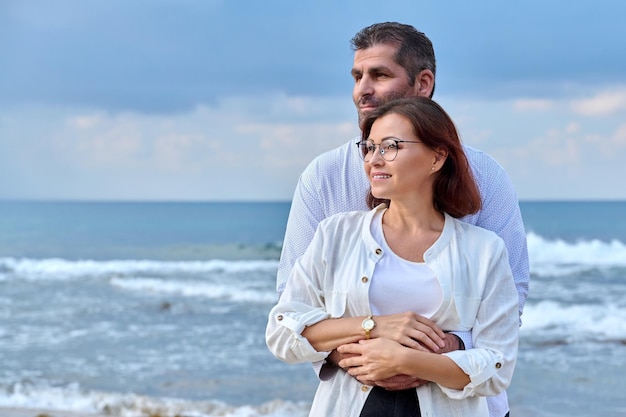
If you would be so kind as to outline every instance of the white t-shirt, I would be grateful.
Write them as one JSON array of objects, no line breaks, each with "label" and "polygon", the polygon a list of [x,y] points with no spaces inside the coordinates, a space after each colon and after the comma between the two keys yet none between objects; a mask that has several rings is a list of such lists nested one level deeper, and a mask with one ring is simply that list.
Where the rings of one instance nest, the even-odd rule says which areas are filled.
[{"label": "white t-shirt", "polygon": [[[376,265],[371,281],[369,292],[369,299],[373,315],[387,315],[412,311],[422,316],[429,318],[439,309],[443,298],[443,293],[437,277],[425,262],[412,262],[402,258],[393,252],[386,242],[383,231],[381,215],[374,219],[371,226],[372,236],[381,246],[385,255]],[[390,298],[395,302],[389,303]],[[416,289],[418,289],[418,293],[416,297]]]}]

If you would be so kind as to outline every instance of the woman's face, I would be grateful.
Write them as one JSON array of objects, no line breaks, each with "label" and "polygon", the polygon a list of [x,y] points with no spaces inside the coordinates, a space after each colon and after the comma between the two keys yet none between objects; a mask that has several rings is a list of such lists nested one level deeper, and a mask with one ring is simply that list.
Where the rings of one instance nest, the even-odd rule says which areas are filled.
[{"label": "woman's face", "polygon": [[[380,153],[380,147],[376,146],[375,152],[369,155],[369,160],[363,164],[370,182],[372,194],[378,198],[409,202],[424,199],[432,200],[432,188],[435,175],[445,160],[433,150],[421,143],[407,143],[400,142],[397,146],[397,155],[393,161],[386,161]],[[421,141],[414,132],[411,124],[407,118],[398,114],[391,113],[377,119],[373,124],[370,133],[369,140],[377,145],[388,139],[395,139],[399,141]],[[393,150],[389,150],[384,157],[390,159],[389,154],[393,155]]]}]

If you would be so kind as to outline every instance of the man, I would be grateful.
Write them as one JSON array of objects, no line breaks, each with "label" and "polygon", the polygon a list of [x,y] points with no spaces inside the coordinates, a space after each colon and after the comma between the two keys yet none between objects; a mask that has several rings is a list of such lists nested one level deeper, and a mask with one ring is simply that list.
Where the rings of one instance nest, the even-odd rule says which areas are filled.
[{"label": "man", "polygon": [[[432,44],[426,36],[411,26],[398,23],[378,23],[365,28],[356,34],[351,42],[355,54],[352,74],[354,81],[353,98],[361,125],[364,116],[380,105],[393,99],[418,96],[432,97],[435,86],[436,63]],[[302,173],[295,191],[288,220],[277,278],[277,290],[282,293],[294,261],[306,250],[320,221],[338,212],[367,209],[366,200],[369,183],[363,171],[363,164],[355,144],[361,138],[357,138],[335,149],[318,156]],[[528,291],[529,273],[526,237],[516,194],[506,173],[490,156],[465,145],[465,150],[481,194],[482,208],[479,213],[465,217],[464,221],[492,230],[504,240],[519,297],[519,312],[521,316]],[[491,417],[502,417],[508,414],[508,401],[505,393],[487,399]],[[472,347],[471,333],[457,333],[462,343],[454,338],[446,338],[446,351]],[[382,385],[388,389],[403,389],[418,386],[421,381],[406,381],[399,377]],[[329,365],[321,365],[318,371],[320,378],[325,378],[326,372],[333,372]]]}]

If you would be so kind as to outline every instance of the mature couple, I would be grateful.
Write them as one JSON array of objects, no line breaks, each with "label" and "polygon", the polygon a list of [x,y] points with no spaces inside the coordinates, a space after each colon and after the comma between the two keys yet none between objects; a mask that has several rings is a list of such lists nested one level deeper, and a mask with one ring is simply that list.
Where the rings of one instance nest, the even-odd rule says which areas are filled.
[{"label": "mature couple", "polygon": [[272,354],[289,363],[312,362],[321,380],[311,408],[310,416],[508,416],[506,389],[511,380],[517,355],[519,321],[528,290],[529,273],[525,233],[515,192],[506,173],[491,157],[462,144],[451,118],[431,99],[435,84],[435,55],[429,38],[411,26],[395,23],[380,23],[365,28],[354,36],[353,95],[362,136],[316,158],[301,175],[291,206],[277,280],[280,300],[270,313],[265,335]]}]

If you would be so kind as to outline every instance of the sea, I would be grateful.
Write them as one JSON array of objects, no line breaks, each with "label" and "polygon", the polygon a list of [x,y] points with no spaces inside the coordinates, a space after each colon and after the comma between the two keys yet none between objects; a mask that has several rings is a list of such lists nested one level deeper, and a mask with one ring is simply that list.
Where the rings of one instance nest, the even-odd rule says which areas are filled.
[{"label": "sea", "polygon": [[[277,299],[275,278],[290,202],[65,202],[1,201],[0,206],[0,408],[27,408],[104,414],[113,417],[306,416],[318,381],[309,365],[287,365],[272,357],[265,344],[264,333],[268,312]],[[514,379],[508,391],[512,417],[547,416],[626,416],[626,202],[520,202],[527,233],[531,271],[530,294],[524,310],[518,361]]]}]

